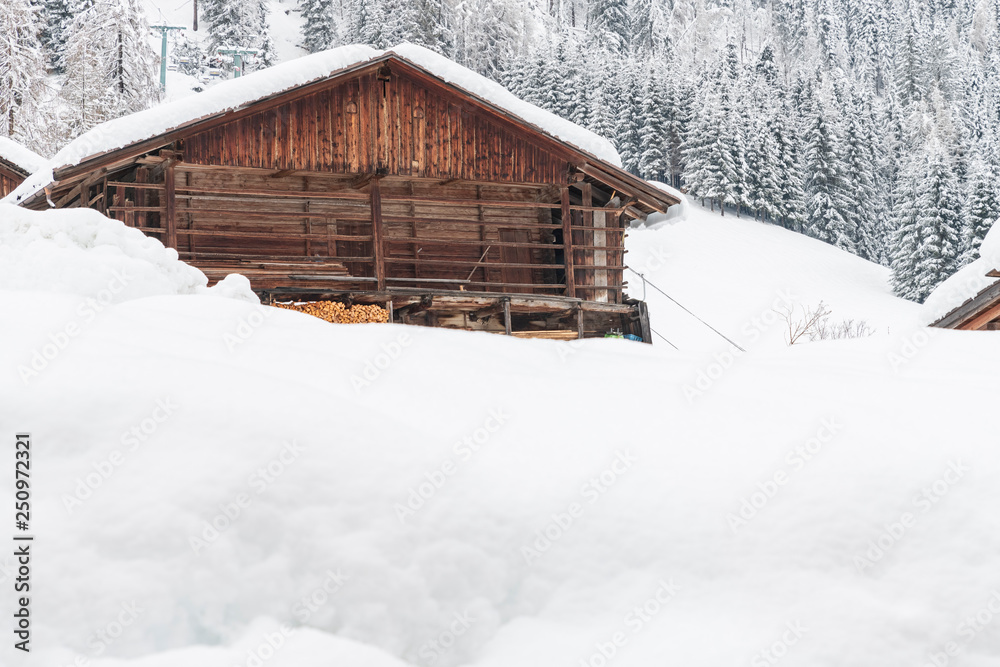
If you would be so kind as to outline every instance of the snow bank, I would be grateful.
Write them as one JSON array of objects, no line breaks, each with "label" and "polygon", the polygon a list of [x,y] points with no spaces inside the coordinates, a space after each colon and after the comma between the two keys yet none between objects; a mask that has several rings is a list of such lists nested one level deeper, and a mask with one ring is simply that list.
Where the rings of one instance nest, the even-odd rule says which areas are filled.
[{"label": "snow bank", "polygon": [[0,136],[0,160],[3,160],[16,166],[27,174],[31,174],[41,168],[45,163],[45,159],[41,156],[20,144],[6,137]]},{"label": "snow bank", "polygon": [[[33,531],[42,547],[34,556],[33,656],[0,647],[5,666],[225,667],[580,666],[646,667],[670,660],[692,667],[779,664],[783,667],[935,665],[951,641],[969,667],[992,667],[1000,657],[1000,625],[987,623],[970,636],[965,621],[993,605],[1000,538],[1000,459],[991,422],[967,416],[992,413],[999,398],[1000,348],[989,338],[903,326],[916,306],[890,296],[885,271],[820,242],[754,221],[718,218],[692,207],[690,218],[655,230],[633,230],[628,245],[658,283],[724,331],[780,339],[781,325],[765,322],[777,290],[791,289],[803,301],[826,297],[838,312],[882,318],[893,334],[837,343],[756,349],[744,356],[714,345],[697,348],[701,325],[649,293],[655,327],[688,344],[679,352],[617,339],[562,343],[389,325],[331,325],[306,315],[228,299],[171,295],[179,286],[110,307],[29,376],[18,375],[73,320],[76,301],[64,295],[0,290],[0,309],[15,326],[0,327],[0,406],[33,436]],[[37,244],[68,249],[68,258],[137,256],[161,268],[177,260],[87,211],[32,213],[0,207],[0,228],[25,228],[11,239],[25,255]],[[622,386],[627,420],[594,418],[607,386]],[[0,584],[8,586],[16,563],[0,554]],[[13,503],[13,479],[0,475],[0,503]],[[72,212],[72,230],[55,224]]]},{"label": "snow bank", "polygon": [[[1,659],[8,666],[89,664],[95,667],[325,666],[329,665],[517,667],[600,665],[643,667],[670,661],[693,667],[771,664],[763,655],[781,655],[781,667],[923,665],[954,641],[969,667],[995,665],[1000,657],[1000,626],[987,623],[969,639],[963,622],[995,602],[1000,528],[1000,456],[991,422],[967,416],[992,413],[997,402],[1000,345],[956,332],[899,331],[892,337],[782,349],[737,359],[693,402],[685,391],[717,361],[712,354],[680,353],[615,339],[570,344],[388,325],[333,325],[296,313],[218,299],[165,296],[130,301],[109,310],[27,386],[10,373],[0,379],[0,405],[33,435],[33,532],[37,535],[32,606],[36,641],[30,661],[5,645]],[[5,293],[0,308],[18,327],[0,327],[0,369],[14,369],[48,336],[66,304],[57,297]],[[627,387],[624,419],[594,417],[608,386]],[[13,503],[12,477],[0,477],[0,501]],[[0,557],[0,578],[14,571],[10,554]]]},{"label": "snow bank", "polygon": [[944,281],[928,296],[922,307],[922,320],[928,324],[935,322],[977,295],[981,291],[992,284],[998,279],[989,277],[986,274],[1000,267],[1000,219],[991,228],[980,247],[980,256]]},{"label": "snow bank", "polygon": [[360,65],[390,52],[426,70],[431,74],[460,87],[517,116],[540,130],[621,167],[620,157],[610,142],[583,128],[517,98],[498,84],[425,48],[403,42],[387,52],[360,45],[344,46],[296,59],[215,85],[202,93],[159,105],[153,108],[101,124],[69,143],[39,172],[35,173],[6,198],[9,203],[19,203],[53,182],[52,172],[62,167],[76,165],[91,157],[151,138],[203,118],[238,109],[257,100],[331,76],[341,70]]},{"label": "snow bank", "polygon": [[180,261],[175,250],[166,248],[159,241],[90,209],[70,209],[35,212],[0,202],[0,290],[27,290],[64,293],[99,299],[105,305],[153,295],[200,294],[216,294],[232,298],[257,300],[243,276],[230,277],[209,291],[207,279],[202,272]]}]

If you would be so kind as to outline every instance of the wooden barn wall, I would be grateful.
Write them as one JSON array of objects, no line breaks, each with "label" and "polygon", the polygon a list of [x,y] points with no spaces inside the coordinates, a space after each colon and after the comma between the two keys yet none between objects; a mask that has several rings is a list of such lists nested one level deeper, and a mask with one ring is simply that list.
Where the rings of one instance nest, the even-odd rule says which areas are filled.
[{"label": "wooden barn wall", "polygon": [[[381,187],[387,277],[391,279],[414,278],[414,285],[433,286],[416,279],[453,280],[473,291],[494,291],[547,294],[561,294],[564,290],[555,272],[564,265],[556,264],[553,232],[555,228],[549,209],[519,208],[501,208],[460,203],[476,200],[537,201],[538,190],[456,183],[442,186],[429,182],[405,181],[388,179]],[[444,203],[392,201],[409,197],[455,202]]]},{"label": "wooden barn wall", "polygon": [[0,198],[4,197],[11,193],[23,180],[21,177],[7,170],[0,167]]},{"label": "wooden barn wall", "polygon": [[373,173],[447,179],[452,178],[477,181],[564,184],[568,163],[540,147],[527,136],[443,88],[394,72],[387,81],[380,81],[373,71],[289,102],[188,137],[183,146],[184,160],[194,164],[291,169],[335,173]]},{"label": "wooden barn wall", "polygon": [[[235,170],[178,163],[174,167],[176,247],[182,257],[209,273],[258,271],[251,279],[258,288],[270,287],[271,271],[288,274],[321,273],[339,277],[324,286],[372,290],[376,274],[370,184],[359,190],[354,176],[315,173],[277,176],[266,170]],[[391,177],[380,180],[382,254],[386,284],[391,287],[415,287],[537,294],[564,294],[564,267],[554,231],[561,229],[547,205],[534,206],[544,189],[530,186],[482,185]],[[165,220],[164,185],[156,183],[142,185],[111,181],[108,185],[108,214],[169,244]],[[507,207],[506,202],[518,202],[521,206]]]}]

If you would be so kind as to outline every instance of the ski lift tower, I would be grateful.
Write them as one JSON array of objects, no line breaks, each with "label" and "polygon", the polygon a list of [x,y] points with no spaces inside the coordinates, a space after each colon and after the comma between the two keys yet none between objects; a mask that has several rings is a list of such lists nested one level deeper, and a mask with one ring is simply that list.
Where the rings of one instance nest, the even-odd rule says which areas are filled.
[{"label": "ski lift tower", "polygon": [[223,49],[221,48],[216,51],[221,55],[233,55],[234,71],[234,78],[242,77],[244,61],[243,63],[243,57],[249,55],[256,55],[259,51],[252,49],[237,49],[239,48]]},{"label": "ski lift tower", "polygon": [[149,27],[153,30],[159,30],[162,38],[161,45],[160,80],[161,91],[165,93],[166,87],[167,53],[167,36],[170,30],[181,30],[185,27],[164,25],[153,25]]}]

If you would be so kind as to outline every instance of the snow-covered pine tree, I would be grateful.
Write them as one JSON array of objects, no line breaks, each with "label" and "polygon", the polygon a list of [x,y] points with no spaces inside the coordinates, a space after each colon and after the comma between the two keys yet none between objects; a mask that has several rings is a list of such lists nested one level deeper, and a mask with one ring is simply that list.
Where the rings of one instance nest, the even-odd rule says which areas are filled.
[{"label": "snow-covered pine tree", "polygon": [[639,109],[643,113],[642,122],[639,131],[639,147],[641,151],[639,158],[639,172],[642,177],[651,180],[666,181],[668,169],[668,138],[669,113],[667,97],[664,83],[653,68],[646,67],[643,74],[642,94]]},{"label": "snow-covered pine tree", "polygon": [[718,113],[719,135],[714,153],[717,163],[719,181],[718,186],[718,196],[721,206],[721,211],[724,215],[726,206],[738,207],[745,202],[745,190],[748,169],[746,161],[744,128],[740,125],[740,119],[746,117],[741,114],[738,96],[740,89],[740,67],[735,45],[728,44],[722,55],[722,66],[715,81],[718,91]]},{"label": "snow-covered pine tree", "polygon": [[70,24],[75,16],[93,4],[93,0],[44,0],[41,4],[41,10],[43,21],[43,28],[41,33],[42,45],[52,66],[58,71],[62,72],[62,60]]},{"label": "snow-covered pine tree", "polygon": [[404,41],[414,41],[419,31],[417,30],[419,3],[409,0],[380,0],[380,33],[374,46],[381,48],[389,48]]},{"label": "snow-covered pine tree", "polygon": [[926,92],[926,83],[924,77],[925,64],[917,26],[913,17],[905,16],[897,31],[894,55],[893,72],[895,97],[901,105],[905,107],[913,102],[923,99]]},{"label": "snow-covered pine tree", "polygon": [[147,108],[159,98],[158,60],[149,43],[150,30],[144,11],[136,0],[97,0],[93,6],[79,14],[73,21],[69,30],[65,54],[66,75],[61,94],[67,105],[68,134],[76,136],[101,122]]},{"label": "snow-covered pine tree", "polygon": [[40,106],[45,94],[45,77],[46,65],[40,38],[41,26],[30,0],[3,0],[0,4],[0,135],[11,136],[30,144],[33,136],[31,124],[37,121],[41,110]]},{"label": "snow-covered pine tree", "polygon": [[459,62],[477,72],[495,80],[499,80],[511,61],[524,51],[522,43],[527,29],[523,7],[515,0],[465,0],[456,7],[454,18],[455,23],[454,38],[455,42],[454,55]]},{"label": "snow-covered pine tree", "polygon": [[780,198],[775,202],[776,216],[779,223],[786,228],[801,232],[805,221],[804,208],[805,196],[802,171],[800,165],[802,153],[802,143],[796,131],[796,119],[792,117],[790,107],[786,105],[781,111],[780,115],[773,116],[769,125],[769,133],[773,139],[773,143],[777,165],[777,179],[780,186]]},{"label": "snow-covered pine tree", "polygon": [[219,49],[239,48],[257,50],[256,55],[244,62],[244,70],[249,71],[271,66],[275,61],[274,47],[269,33],[268,14],[268,6],[266,0],[201,0],[200,8],[210,37],[209,48],[213,52]]},{"label": "snow-covered pine tree", "polygon": [[299,7],[303,21],[302,28],[302,46],[311,53],[329,49],[337,43],[338,39],[333,11],[333,0],[300,0]]},{"label": "snow-covered pine tree", "polygon": [[723,177],[721,171],[721,166],[728,154],[722,125],[725,121],[722,111],[719,92],[706,88],[702,92],[693,107],[693,113],[682,149],[685,164],[683,179],[687,185],[689,194],[694,198],[708,201],[713,210],[716,202],[721,202],[725,195],[722,186]]},{"label": "snow-covered pine tree", "polygon": [[847,186],[839,139],[829,117],[829,112],[818,98],[812,105],[810,123],[805,145],[806,201],[806,231],[812,236],[850,252],[856,252],[857,233],[850,215],[850,201],[847,194]]},{"label": "snow-covered pine tree", "polygon": [[623,54],[627,51],[630,40],[630,19],[627,0],[590,0],[588,15],[588,28],[591,38],[595,41],[599,48],[604,48],[616,54]]},{"label": "snow-covered pine tree", "polygon": [[604,86],[597,86],[590,101],[590,108],[588,128],[593,132],[614,142],[614,137],[616,122],[616,118],[612,108],[613,91]]},{"label": "snow-covered pine tree", "polygon": [[894,187],[894,199],[891,213],[893,230],[890,254],[890,266],[892,270],[892,281],[894,292],[898,296],[912,300],[920,300],[917,268],[919,241],[917,233],[918,229],[918,181],[921,177],[922,166],[916,158],[911,157],[896,171]]},{"label": "snow-covered pine tree", "polygon": [[960,265],[966,264],[979,257],[979,248],[985,235],[1000,216],[1000,171],[979,154],[970,163],[970,181],[968,198],[965,207]]},{"label": "snow-covered pine tree", "polygon": [[915,281],[912,286],[914,298],[921,302],[942,282],[958,269],[958,255],[960,248],[961,220],[961,201],[957,183],[944,146],[933,136],[928,143],[924,176],[919,185],[919,195],[916,202],[917,212],[916,216]]},{"label": "snow-covered pine tree", "polygon": [[443,54],[450,54],[454,48],[453,22],[454,18],[451,4],[446,0],[413,0],[414,10],[410,30],[406,37],[408,41],[421,45]]},{"label": "snow-covered pine tree", "polygon": [[346,0],[344,28],[340,33],[340,38],[343,44],[362,44],[373,45],[379,36],[380,0]]},{"label": "snow-covered pine tree", "polygon": [[664,47],[665,19],[662,13],[663,9],[659,0],[633,0],[627,7],[629,22],[630,51],[637,56],[647,58],[662,51]]},{"label": "snow-covered pine tree", "polygon": [[573,122],[583,127],[588,127],[590,123],[591,101],[591,90],[595,84],[592,80],[589,67],[585,60],[586,57],[574,40],[572,49],[570,53],[569,74],[569,101],[570,107],[567,118]]},{"label": "snow-covered pine tree", "polygon": [[670,183],[674,186],[679,188],[682,184],[682,175],[685,170],[685,163],[682,148],[692,116],[692,105],[695,97],[693,88],[689,82],[672,77],[666,77],[667,93],[671,112],[668,119],[667,133],[668,137],[668,167],[670,175]]},{"label": "snow-covered pine tree", "polygon": [[751,145],[749,151],[751,167],[754,172],[755,186],[750,194],[752,198],[751,208],[762,218],[780,224],[782,213],[781,203],[782,199],[783,177],[781,147],[773,127],[778,121],[776,112],[772,111],[763,121],[763,125],[750,137]]},{"label": "snow-covered pine tree", "polygon": [[573,84],[571,68],[569,62],[569,56],[565,36],[560,33],[555,33],[554,41],[546,52],[544,64],[540,67],[541,79],[541,89],[539,93],[541,101],[539,106],[563,118],[569,118],[572,113],[572,100],[570,88]]},{"label": "snow-covered pine tree", "polygon": [[638,175],[642,152],[640,132],[641,128],[641,86],[638,73],[632,63],[628,63],[625,75],[622,80],[621,94],[617,98],[617,115],[613,140],[621,156],[624,169]]},{"label": "snow-covered pine tree", "polygon": [[879,226],[879,207],[875,190],[876,170],[873,135],[870,112],[863,105],[860,99],[854,98],[846,113],[846,125],[843,144],[845,174],[850,190],[847,213],[856,236],[856,250],[859,256],[877,262],[884,252],[882,245],[884,238]]}]

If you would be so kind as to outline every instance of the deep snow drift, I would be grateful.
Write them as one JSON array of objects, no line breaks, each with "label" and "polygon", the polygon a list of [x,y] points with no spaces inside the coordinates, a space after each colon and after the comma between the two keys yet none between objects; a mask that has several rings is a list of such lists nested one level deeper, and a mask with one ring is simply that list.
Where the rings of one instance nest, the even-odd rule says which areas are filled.
[{"label": "deep snow drift", "polygon": [[[632,233],[630,260],[662,245],[670,257],[650,277],[716,326],[736,336],[786,282],[805,300],[824,299],[845,316],[870,318],[880,331],[870,338],[784,347],[771,328],[742,356],[667,314],[649,294],[657,329],[675,336],[682,351],[615,340],[561,343],[388,325],[331,325],[305,315],[207,295],[150,295],[110,305],[31,376],[18,372],[75,318],[82,292],[2,291],[0,414],[5,434],[28,429],[34,437],[33,656],[0,649],[3,665],[92,665],[98,667],[392,665],[544,666],[759,665],[876,667],[935,664],[951,649],[955,664],[992,667],[1000,656],[999,551],[1000,456],[989,420],[999,397],[1000,342],[992,333],[932,332],[905,324],[915,311],[890,297],[876,269],[788,231],[696,213],[696,219]],[[0,557],[2,587],[9,592],[13,559]],[[9,508],[13,481],[5,474],[0,486]],[[1,612],[12,614],[11,593],[0,597]]]},{"label": "deep snow drift", "polygon": [[91,209],[71,209],[34,212],[0,202],[0,290],[38,290],[79,295],[99,300],[104,306],[140,297],[171,294],[214,294],[259,303],[243,276],[233,276],[211,288],[207,287],[207,278],[201,271],[179,260],[177,252],[137,230],[110,219]]}]

